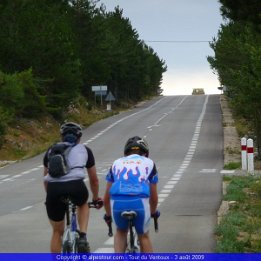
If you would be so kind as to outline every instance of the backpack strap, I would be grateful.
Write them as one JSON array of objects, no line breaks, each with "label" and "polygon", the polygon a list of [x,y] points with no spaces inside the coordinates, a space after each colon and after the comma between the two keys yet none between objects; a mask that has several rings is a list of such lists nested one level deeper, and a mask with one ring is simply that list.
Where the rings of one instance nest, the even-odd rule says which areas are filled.
[{"label": "backpack strap", "polygon": [[[76,143],[72,144],[67,143],[66,141],[66,144],[68,144],[68,149],[67,147],[64,153],[64,155],[67,159],[68,157],[68,156],[72,148],[77,145]],[[69,164],[67,165],[68,171],[73,169],[80,168],[81,168],[81,169],[85,167],[85,165],[81,166],[70,167]]]},{"label": "backpack strap", "polygon": [[70,170],[78,168],[84,168],[86,166],[77,166],[70,168]]}]

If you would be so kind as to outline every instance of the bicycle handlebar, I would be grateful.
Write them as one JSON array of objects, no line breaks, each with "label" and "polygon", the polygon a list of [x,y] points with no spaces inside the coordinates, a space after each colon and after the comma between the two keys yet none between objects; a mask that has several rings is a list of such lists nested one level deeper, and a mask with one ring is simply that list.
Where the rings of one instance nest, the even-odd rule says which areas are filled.
[{"label": "bicycle handlebar", "polygon": [[92,202],[88,202],[88,207],[91,208],[95,208],[95,204]]},{"label": "bicycle handlebar", "polygon": [[108,223],[107,222],[108,228],[108,236],[111,237],[113,236],[112,226],[112,222]]},{"label": "bicycle handlebar", "polygon": [[153,220],[154,218],[154,227],[156,234],[158,231],[158,217],[154,217]]},{"label": "bicycle handlebar", "polygon": [[100,209],[103,205],[103,201],[95,202],[97,201],[91,201],[93,202],[88,202],[88,204],[89,208],[93,208]]},{"label": "bicycle handlebar", "polygon": [[160,211],[158,210],[157,209],[155,213],[151,214],[151,218],[155,219],[154,220],[154,226],[155,232],[158,232],[158,219],[160,216]]}]

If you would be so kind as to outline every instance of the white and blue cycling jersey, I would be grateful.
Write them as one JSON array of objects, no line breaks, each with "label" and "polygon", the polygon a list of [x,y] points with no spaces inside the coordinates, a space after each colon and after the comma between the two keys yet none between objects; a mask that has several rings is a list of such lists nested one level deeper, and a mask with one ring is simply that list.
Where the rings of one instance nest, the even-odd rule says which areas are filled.
[{"label": "white and blue cycling jersey", "polygon": [[110,195],[111,201],[112,217],[117,228],[124,230],[128,230],[128,221],[121,216],[121,212],[132,210],[136,212],[137,216],[133,221],[134,226],[138,234],[146,233],[149,229],[150,219],[150,207],[149,203],[150,191],[150,184],[154,184],[158,183],[158,173],[155,165],[153,161],[146,157],[135,154],[133,154],[121,158],[115,161],[109,171],[106,177],[107,182],[111,182]]},{"label": "white and blue cycling jersey", "polygon": [[150,198],[150,183],[156,184],[158,181],[158,175],[156,167],[153,161],[147,157],[141,156],[137,154],[133,154],[128,156],[117,159],[113,164],[108,173],[106,177],[106,181],[113,183],[110,190],[110,195],[113,200],[116,197],[132,196],[136,196],[140,198]]}]

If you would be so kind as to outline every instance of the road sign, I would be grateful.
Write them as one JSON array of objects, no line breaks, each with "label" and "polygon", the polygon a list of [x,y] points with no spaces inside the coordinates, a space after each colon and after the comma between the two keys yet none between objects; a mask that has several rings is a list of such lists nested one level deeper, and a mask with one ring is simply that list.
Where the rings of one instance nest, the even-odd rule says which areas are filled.
[{"label": "road sign", "polygon": [[105,85],[99,85],[95,86],[92,86],[92,91],[95,92],[95,105],[96,103],[96,96],[100,96],[101,100],[101,106],[102,104],[102,96],[105,96],[107,92],[107,86]]},{"label": "road sign", "polygon": [[105,101],[110,101],[108,102],[115,101],[116,100],[111,91],[110,91],[107,96],[106,95]]},{"label": "road sign", "polygon": [[105,85],[100,85],[96,86],[92,86],[92,91],[96,92],[99,91],[107,91],[107,86]]},{"label": "road sign", "polygon": [[105,96],[107,93],[107,91],[95,91],[95,96]]}]

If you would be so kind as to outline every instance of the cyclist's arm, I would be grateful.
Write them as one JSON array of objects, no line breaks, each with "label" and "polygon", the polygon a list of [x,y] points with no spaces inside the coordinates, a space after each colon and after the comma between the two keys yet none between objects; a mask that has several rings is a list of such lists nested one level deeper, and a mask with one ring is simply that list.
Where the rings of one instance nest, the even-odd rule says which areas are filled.
[{"label": "cyclist's arm", "polygon": [[157,188],[157,184],[151,183],[150,186],[150,210],[152,214],[156,212],[158,203],[158,197]]},{"label": "cyclist's arm", "polygon": [[157,209],[158,201],[157,185],[158,181],[158,172],[155,163],[149,177],[150,185],[150,208],[151,214],[155,213]]},{"label": "cyclist's arm", "polygon": [[[48,168],[44,166],[44,169],[43,176],[46,176],[48,173]],[[43,180],[44,188],[46,192],[47,190],[47,186],[48,182],[45,180]]]},{"label": "cyclist's arm", "polygon": [[96,169],[95,165],[87,169],[88,174],[89,178],[90,188],[92,192],[93,198],[93,200],[97,200],[98,199],[99,189],[99,181],[97,176]]},{"label": "cyclist's arm", "polygon": [[111,182],[107,182],[106,188],[104,196],[104,205],[105,211],[107,216],[111,216],[110,198],[110,196],[109,191],[112,185],[112,183]]},{"label": "cyclist's arm", "polygon": [[[48,164],[48,160],[47,153],[45,153],[43,160],[44,169],[43,174],[44,178],[48,173],[48,166],[47,168]],[[47,185],[48,183],[45,179],[43,182],[45,191],[47,191]]]},{"label": "cyclist's arm", "polygon": [[99,181],[97,175],[95,163],[95,159],[92,151],[89,147],[85,146],[88,154],[88,160],[86,164],[86,167],[89,178],[89,182],[91,191],[93,196],[92,200],[97,200],[99,196]]}]

